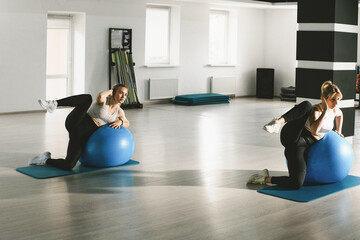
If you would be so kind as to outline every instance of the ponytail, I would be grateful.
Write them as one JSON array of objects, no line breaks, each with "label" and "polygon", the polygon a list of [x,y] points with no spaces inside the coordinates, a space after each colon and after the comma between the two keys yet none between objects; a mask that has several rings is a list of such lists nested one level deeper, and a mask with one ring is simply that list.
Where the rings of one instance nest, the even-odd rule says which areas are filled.
[{"label": "ponytail", "polygon": [[323,83],[321,87],[321,96],[325,98],[326,99],[330,98],[328,97],[333,97],[335,95],[339,95],[339,98],[342,99],[342,94],[338,86],[334,84],[330,81],[327,81]]}]

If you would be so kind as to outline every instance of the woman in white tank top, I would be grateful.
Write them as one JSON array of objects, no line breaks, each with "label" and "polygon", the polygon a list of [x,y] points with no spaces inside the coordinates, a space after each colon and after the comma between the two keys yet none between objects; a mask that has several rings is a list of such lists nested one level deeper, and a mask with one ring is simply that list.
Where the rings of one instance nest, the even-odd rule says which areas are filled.
[{"label": "woman in white tank top", "polygon": [[119,84],[109,90],[101,92],[97,95],[96,103],[91,106],[88,113],[92,118],[96,125],[101,126],[110,123],[110,126],[114,128],[119,128],[122,126],[127,128],[130,126],[130,122],[127,119],[123,110],[119,107],[125,100],[128,94],[128,89],[122,85]]},{"label": "woman in white tank top", "polygon": [[[292,189],[298,189],[303,185],[306,174],[306,170],[307,152],[310,146],[322,138],[326,132],[330,131],[334,128],[333,124],[335,118],[336,126],[336,132],[343,137],[342,133],[343,117],[342,111],[337,105],[342,96],[339,88],[329,80],[321,85],[321,103],[312,106],[309,101],[304,101],[291,109],[279,118],[275,118],[270,122],[264,126],[264,130],[271,133],[277,133],[281,130],[281,134],[280,139],[282,144],[285,148],[285,155],[288,165],[289,176],[278,176],[270,177],[267,168],[257,174],[252,175],[248,180],[247,184],[265,184],[269,183]],[[283,128],[280,128],[285,124]]]},{"label": "woman in white tank top", "polygon": [[118,128],[123,127],[128,128],[130,124],[120,106],[126,99],[128,92],[128,88],[123,85],[119,84],[114,86],[111,90],[100,92],[97,97],[96,102],[92,105],[92,97],[88,94],[84,94],[72,96],[57,100],[51,100],[47,101],[43,100],[39,100],[40,105],[49,112],[51,113],[59,106],[75,107],[67,117],[64,125],[69,133],[69,140],[66,157],[64,158],[52,158],[50,152],[45,152],[28,161],[30,165],[50,165],[54,167],[66,170],[71,170],[76,164],[85,146],[88,139],[94,131],[96,131],[101,125],[108,124],[114,128]]},{"label": "woman in white tank top", "polygon": [[335,132],[336,132],[343,137],[342,133],[343,116],[342,112],[337,105],[340,99],[338,95],[333,96],[328,98],[322,97],[322,102],[313,106],[312,112],[307,120],[305,124],[305,128],[319,141],[324,135],[326,133],[334,129],[334,118],[336,121],[336,128]]}]

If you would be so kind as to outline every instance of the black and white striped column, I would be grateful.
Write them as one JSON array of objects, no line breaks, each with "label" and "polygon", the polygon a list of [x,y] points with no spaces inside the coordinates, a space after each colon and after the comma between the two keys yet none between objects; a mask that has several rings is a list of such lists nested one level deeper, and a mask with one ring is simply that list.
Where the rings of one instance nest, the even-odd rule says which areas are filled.
[{"label": "black and white striped column", "polygon": [[323,82],[330,80],[334,83],[338,85],[343,95],[343,99],[338,103],[344,114],[343,134],[346,136],[354,136],[355,110],[354,106],[356,77],[357,47],[358,0],[298,0],[298,7],[297,55],[296,84],[296,89],[297,103],[307,100],[314,104],[319,103],[321,96],[320,88]]}]

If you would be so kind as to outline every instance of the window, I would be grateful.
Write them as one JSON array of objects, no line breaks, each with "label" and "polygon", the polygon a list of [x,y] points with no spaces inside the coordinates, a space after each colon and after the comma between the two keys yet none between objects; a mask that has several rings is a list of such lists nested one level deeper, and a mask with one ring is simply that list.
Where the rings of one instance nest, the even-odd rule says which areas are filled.
[{"label": "window", "polygon": [[146,53],[146,63],[152,63],[156,64],[160,63],[164,64],[165,63],[169,63],[169,36],[170,28],[169,30],[170,14],[170,8],[166,7],[162,7],[156,6],[158,7],[149,6],[146,11],[146,47],[145,45]]},{"label": "window", "polygon": [[210,50],[210,63],[228,64],[227,52],[228,44],[228,12],[224,11],[217,11],[213,10],[210,14],[210,27],[209,32],[210,38],[209,36],[210,44],[209,42]]},{"label": "window", "polygon": [[71,33],[71,21],[70,17],[64,16],[48,16],[47,39],[47,50],[46,81],[46,99],[56,99],[68,96],[68,89],[71,73]]},{"label": "window", "polygon": [[179,7],[173,6],[149,5],[146,10],[145,57],[145,64],[149,66],[157,66],[174,65],[178,64],[179,50],[180,20]]},{"label": "window", "polygon": [[235,64],[236,52],[236,18],[235,13],[229,11],[223,10],[211,10],[209,17],[209,61],[211,65],[226,65]]}]

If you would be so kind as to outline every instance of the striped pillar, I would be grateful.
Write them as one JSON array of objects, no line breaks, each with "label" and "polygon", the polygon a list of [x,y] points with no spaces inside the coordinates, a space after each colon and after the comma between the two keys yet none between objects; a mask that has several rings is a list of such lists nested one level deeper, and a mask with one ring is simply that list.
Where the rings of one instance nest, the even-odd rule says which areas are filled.
[{"label": "striped pillar", "polygon": [[334,83],[338,85],[343,95],[343,99],[338,103],[344,114],[343,134],[346,136],[354,136],[355,113],[354,102],[355,96],[357,48],[358,0],[298,0],[298,7],[297,57],[296,82],[296,89],[297,103],[307,100],[314,104],[319,103],[321,98],[321,93],[320,89],[323,82],[330,80]]}]

